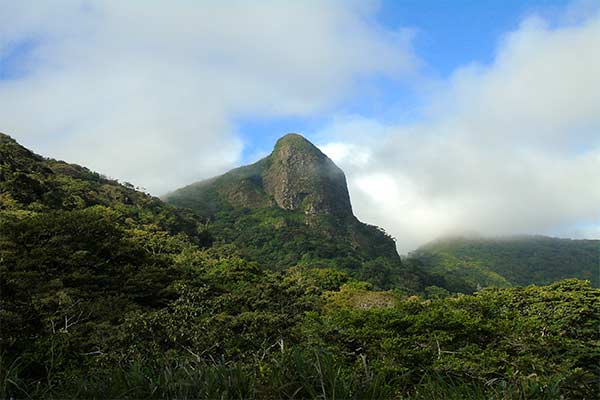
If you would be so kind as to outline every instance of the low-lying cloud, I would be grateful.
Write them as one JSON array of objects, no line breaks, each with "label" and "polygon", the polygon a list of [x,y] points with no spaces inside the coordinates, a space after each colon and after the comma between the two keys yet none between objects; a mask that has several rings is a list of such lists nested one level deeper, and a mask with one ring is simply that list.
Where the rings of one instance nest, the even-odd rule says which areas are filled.
[{"label": "low-lying cloud", "polygon": [[458,70],[429,101],[422,120],[412,125],[387,125],[358,116],[339,117],[319,135],[338,138],[333,142],[322,146],[347,172],[355,210],[361,218],[385,227],[397,240],[400,250],[406,251],[441,234],[469,231],[491,234],[539,233],[600,238],[600,61],[600,13],[575,24],[551,27],[542,19],[530,18],[524,21],[518,30],[507,35],[497,49],[495,60],[491,65],[470,65]]},{"label": "low-lying cloud", "polygon": [[[358,93],[358,87],[376,77],[398,79],[413,74],[417,63],[405,31],[391,31],[376,24],[377,2],[353,1],[284,2],[266,1],[191,2],[53,0],[31,4],[0,0],[0,129],[40,153],[82,164],[108,175],[140,185],[157,194],[218,173],[238,164],[243,146],[234,121],[240,118],[317,117],[335,113],[337,105]],[[529,18],[500,42],[492,65],[471,64],[456,70],[449,80],[429,85],[419,120],[410,124],[385,123],[359,115],[339,116],[313,137],[322,137],[323,149],[345,169],[356,214],[365,221],[382,226],[396,238],[401,251],[407,251],[441,234],[467,230],[489,234],[542,233],[600,238],[600,14],[587,8],[572,9],[565,24],[551,26],[541,18]]]}]

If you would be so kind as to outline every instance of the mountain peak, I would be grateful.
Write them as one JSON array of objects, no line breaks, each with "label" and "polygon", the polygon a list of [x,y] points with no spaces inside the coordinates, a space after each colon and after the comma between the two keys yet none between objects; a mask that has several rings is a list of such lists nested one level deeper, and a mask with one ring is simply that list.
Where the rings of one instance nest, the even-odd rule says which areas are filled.
[{"label": "mountain peak", "polygon": [[309,150],[311,151],[318,150],[318,148],[302,135],[297,133],[288,133],[277,140],[275,145],[274,150],[284,147],[293,147],[299,149]]},{"label": "mountain peak", "polygon": [[[326,259],[330,257],[332,249],[339,249],[347,260],[369,260],[384,256],[393,263],[400,263],[393,239],[377,228],[360,222],[353,214],[345,176],[342,170],[312,143],[301,135],[290,132],[277,141],[271,154],[253,164],[240,167],[214,178],[194,183],[167,195],[166,201],[174,205],[191,209],[211,221],[221,236],[217,240],[239,244],[263,262],[271,263],[277,267],[288,267],[315,257]],[[329,250],[325,252],[305,248],[318,243]],[[235,224],[235,230],[229,224]]]},{"label": "mountain peak", "polygon": [[307,139],[298,134],[291,133],[284,136],[278,140],[273,151],[269,157],[269,165],[262,177],[265,191],[271,196],[280,208],[288,210],[302,210],[309,214],[333,214],[342,216],[352,215],[352,211],[344,173],[332,161]]},{"label": "mountain peak", "polygon": [[233,207],[252,208],[276,207],[292,211],[303,211],[306,215],[323,214],[345,217],[353,215],[344,172],[313,144],[301,135],[296,133],[288,133],[277,141],[271,154],[254,164],[238,168],[218,177],[182,188],[167,196],[171,202],[194,209],[206,208],[209,213],[216,213],[221,207],[223,201]]}]

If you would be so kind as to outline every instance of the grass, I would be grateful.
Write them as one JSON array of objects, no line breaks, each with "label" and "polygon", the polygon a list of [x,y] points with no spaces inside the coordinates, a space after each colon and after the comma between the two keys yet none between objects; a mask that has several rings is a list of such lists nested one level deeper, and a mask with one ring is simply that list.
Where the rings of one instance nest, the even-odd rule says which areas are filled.
[{"label": "grass", "polygon": [[252,366],[245,365],[209,364],[197,361],[169,362],[162,360],[96,369],[84,375],[78,373],[61,375],[61,379],[45,377],[37,380],[26,380],[27,366],[19,359],[10,361],[4,354],[0,359],[0,398],[55,399],[193,399],[318,399],[325,400],[348,399],[455,400],[464,399],[509,400],[516,399],[560,399],[560,382],[542,386],[533,381],[523,380],[512,382],[497,380],[482,381],[437,375],[425,375],[420,382],[413,384],[402,381],[402,377],[370,366],[365,357],[360,357],[361,365],[350,371],[331,354],[323,351],[308,351],[292,350],[280,354],[265,363]]}]

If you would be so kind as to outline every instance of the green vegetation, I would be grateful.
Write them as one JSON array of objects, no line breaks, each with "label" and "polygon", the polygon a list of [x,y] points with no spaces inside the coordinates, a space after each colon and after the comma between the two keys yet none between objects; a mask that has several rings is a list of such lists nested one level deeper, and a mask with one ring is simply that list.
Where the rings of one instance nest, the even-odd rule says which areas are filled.
[{"label": "green vegetation", "polygon": [[204,228],[204,224],[191,212],[166,205],[161,200],[138,191],[129,183],[121,184],[80,166],[50,159],[46,159],[31,152],[18,144],[10,137],[0,133],[0,211],[4,217],[32,215],[61,210],[66,211],[82,210],[94,206],[105,206],[117,213],[125,224],[132,228],[164,231],[170,234],[182,233],[201,246],[210,244],[211,239]]},{"label": "green vegetation", "polygon": [[562,239],[539,236],[518,236],[492,239],[455,237],[437,240],[420,248],[411,254],[414,259],[418,259],[426,270],[443,277],[446,282],[446,286],[450,291],[467,293],[488,286],[506,287],[514,285],[547,284],[563,279],[574,278],[590,280],[593,286],[600,287],[600,240],[582,240]]},{"label": "green vegetation", "polygon": [[353,215],[343,172],[315,146],[300,135],[288,134],[278,141],[271,155],[251,165],[238,168],[218,177],[184,187],[166,196],[166,201],[176,206],[187,208],[207,219],[209,231],[218,245],[233,244],[240,256],[276,271],[280,271],[298,265],[320,268],[327,267],[337,268],[349,273],[352,277],[369,281],[379,289],[400,288],[407,292],[417,292],[437,280],[428,278],[426,271],[419,274],[412,272],[410,265],[403,266],[396,250],[394,240],[380,228],[362,223]]},{"label": "green vegetation", "polygon": [[[283,270],[298,265],[320,268],[327,267],[340,269],[355,277],[370,281],[380,288],[400,287],[406,282],[414,291],[419,283],[418,277],[412,276],[402,264],[394,249],[389,246],[390,238],[376,227],[366,225],[354,220],[343,220],[327,215],[315,216],[312,224],[306,225],[304,213],[271,208],[253,210],[249,209],[236,209],[219,213],[217,218],[210,224],[210,232],[218,244],[233,244],[239,255],[246,259],[255,261],[274,270]],[[362,247],[347,239],[351,233],[356,242],[366,242]]]},{"label": "green vegetation", "polygon": [[[569,398],[593,398],[598,395],[596,383],[600,359],[597,332],[600,315],[599,290],[580,280],[565,281],[546,287],[485,290],[474,295],[424,301],[418,297],[404,298],[392,292],[377,292],[335,270],[295,268],[282,274],[270,272],[236,257],[224,256],[216,250],[199,250],[184,244],[177,253],[160,255],[171,262],[167,277],[154,270],[131,271],[130,283],[139,281],[158,285],[152,296],[120,282],[128,278],[124,274],[111,281],[99,276],[93,284],[73,286],[72,274],[56,274],[64,284],[36,282],[38,287],[31,288],[31,302],[24,301],[26,295],[11,296],[2,309],[20,306],[19,312],[4,314],[3,395],[39,398],[168,398],[281,398],[459,398],[463,396],[478,398],[556,398],[563,394]],[[9,278],[19,276],[10,270]],[[25,325],[21,315],[28,315]]]},{"label": "green vegetation", "polygon": [[[458,399],[516,399],[597,398],[600,357],[600,291],[585,281],[572,279],[541,287],[483,289],[473,295],[451,295],[444,277],[425,272],[418,259],[395,265],[391,257],[374,257],[380,250],[349,246],[336,219],[326,215],[311,226],[301,212],[268,208],[223,210],[207,231],[205,220],[80,167],[37,156],[0,134],[0,398],[64,399],[75,398],[185,398]],[[359,224],[353,235],[370,235],[377,228]]]}]

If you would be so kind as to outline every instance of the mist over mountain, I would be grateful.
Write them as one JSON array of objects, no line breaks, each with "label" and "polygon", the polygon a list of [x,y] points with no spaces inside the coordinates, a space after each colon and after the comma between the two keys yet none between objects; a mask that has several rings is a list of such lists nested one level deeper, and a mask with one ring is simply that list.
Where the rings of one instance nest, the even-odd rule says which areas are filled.
[{"label": "mist over mountain", "polygon": [[421,260],[423,268],[431,273],[440,275],[445,277],[448,285],[455,291],[467,291],[489,286],[507,287],[512,286],[541,285],[568,278],[588,279],[596,287],[600,287],[600,240],[579,240],[529,235],[497,237],[487,237],[476,235],[443,237],[422,246],[410,253],[410,257]]}]

